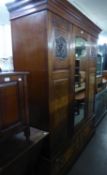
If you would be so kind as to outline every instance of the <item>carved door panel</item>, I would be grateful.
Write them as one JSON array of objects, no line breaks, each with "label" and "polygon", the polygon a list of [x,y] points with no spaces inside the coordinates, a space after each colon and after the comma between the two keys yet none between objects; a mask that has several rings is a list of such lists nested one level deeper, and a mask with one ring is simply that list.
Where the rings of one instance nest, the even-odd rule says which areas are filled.
[{"label": "carved door panel", "polygon": [[52,44],[52,55],[51,59],[52,63],[52,67],[53,71],[58,70],[65,69],[66,71],[69,67],[69,57],[70,55],[69,56],[70,49],[69,51],[70,43],[70,37],[71,37],[69,32],[70,28],[70,24],[65,20],[64,19],[59,17],[55,15],[53,15],[51,19],[52,31],[51,30]]}]

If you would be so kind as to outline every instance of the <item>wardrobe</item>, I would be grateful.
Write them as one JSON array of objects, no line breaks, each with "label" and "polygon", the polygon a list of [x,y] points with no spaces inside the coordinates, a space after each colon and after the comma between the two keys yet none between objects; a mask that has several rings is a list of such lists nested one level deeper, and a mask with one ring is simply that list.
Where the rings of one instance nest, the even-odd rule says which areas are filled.
[{"label": "wardrobe", "polygon": [[67,1],[63,0],[31,0],[27,1],[21,0],[7,5],[10,13],[12,36],[14,66],[16,71],[26,71],[30,72],[28,79],[29,100],[30,114],[30,125],[32,126],[49,132],[49,135],[44,146],[44,149],[41,156],[39,174],[41,170],[41,174],[45,171],[49,174],[55,175],[60,173],[62,174],[66,171],[68,166],[72,164],[77,156],[83,148],[94,132],[94,111],[95,89],[96,65],[96,61],[97,49],[96,44],[98,36],[101,30],[78,10]]}]

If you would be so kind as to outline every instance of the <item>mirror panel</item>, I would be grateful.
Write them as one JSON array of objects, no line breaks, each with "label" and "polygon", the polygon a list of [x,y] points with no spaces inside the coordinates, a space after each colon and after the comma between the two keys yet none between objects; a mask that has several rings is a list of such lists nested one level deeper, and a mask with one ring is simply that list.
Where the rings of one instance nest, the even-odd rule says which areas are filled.
[{"label": "mirror panel", "polygon": [[74,126],[78,125],[84,119],[85,115],[86,98],[86,59],[87,51],[86,46],[87,42],[84,38],[80,37],[76,37],[75,40],[75,103],[74,110],[75,108],[74,117]]}]

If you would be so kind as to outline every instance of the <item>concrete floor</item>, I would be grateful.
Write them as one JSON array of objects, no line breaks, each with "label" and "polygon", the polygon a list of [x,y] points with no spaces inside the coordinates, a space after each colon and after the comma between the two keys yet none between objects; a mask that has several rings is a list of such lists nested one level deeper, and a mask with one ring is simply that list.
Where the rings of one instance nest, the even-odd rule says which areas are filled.
[{"label": "concrete floor", "polygon": [[76,162],[73,166],[71,170],[68,174],[69,175],[107,175],[107,116],[105,116],[103,120],[101,122],[96,129],[96,133],[95,134],[88,144],[85,149],[80,156]]}]

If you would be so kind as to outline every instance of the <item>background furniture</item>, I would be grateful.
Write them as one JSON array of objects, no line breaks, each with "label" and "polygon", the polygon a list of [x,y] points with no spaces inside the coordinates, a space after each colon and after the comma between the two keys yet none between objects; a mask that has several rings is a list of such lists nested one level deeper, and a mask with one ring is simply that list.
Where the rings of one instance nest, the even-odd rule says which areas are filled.
[{"label": "background furniture", "polygon": [[29,129],[29,117],[28,104],[27,97],[28,99],[27,88],[27,74],[29,73],[21,72],[1,72],[0,75],[0,142],[1,140],[2,139],[7,138],[18,132],[23,131],[24,131],[27,140],[28,139],[29,139],[30,132]]},{"label": "background furniture", "polygon": [[98,93],[96,94],[95,101],[95,126],[98,124],[105,115],[107,112],[107,88],[104,89]]},{"label": "background furniture", "polygon": [[[93,117],[95,90],[96,61],[96,48],[95,46],[100,29],[68,2],[64,0],[51,0],[47,1],[43,0],[31,1],[25,2],[27,1],[17,1],[7,6],[10,12],[12,32],[12,37],[14,61],[15,70],[19,70],[30,71],[29,81],[28,85],[29,89],[30,111],[30,124],[35,127],[39,128],[50,132],[49,136],[45,145],[41,160],[40,167],[41,175],[45,171],[49,174],[61,174],[65,172],[68,166],[72,164],[77,156],[91,136],[94,130]],[[85,49],[83,47],[81,68],[85,72],[86,76],[85,83],[86,81],[85,94],[85,114],[82,118],[83,120],[75,127],[74,122],[75,120],[74,109],[75,79],[75,57],[76,45],[75,41],[77,37],[85,39],[86,42]]]},{"label": "background furniture", "polygon": [[103,79],[102,75],[97,75],[96,78],[96,93],[101,92],[103,89],[103,81],[102,83]]},{"label": "background furniture", "polygon": [[102,75],[103,67],[103,56],[101,54],[97,54],[97,58],[96,63],[97,61],[96,66],[96,75]]}]

